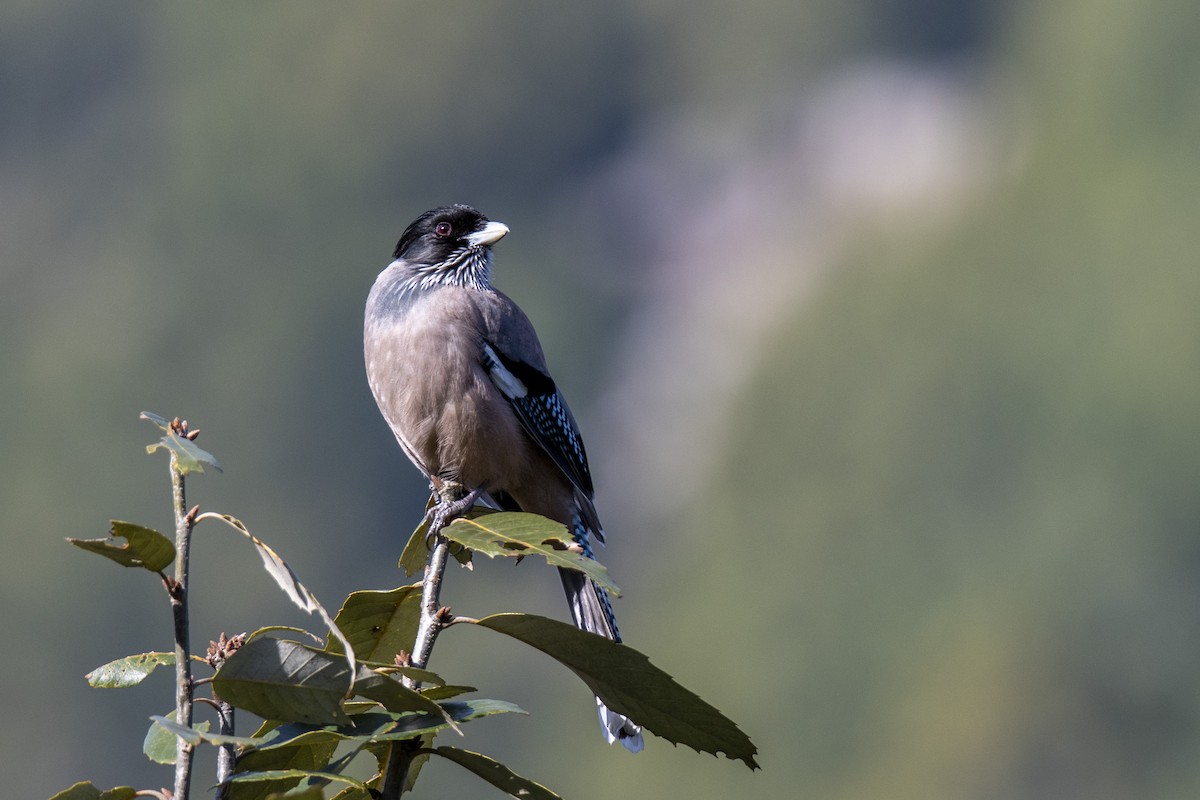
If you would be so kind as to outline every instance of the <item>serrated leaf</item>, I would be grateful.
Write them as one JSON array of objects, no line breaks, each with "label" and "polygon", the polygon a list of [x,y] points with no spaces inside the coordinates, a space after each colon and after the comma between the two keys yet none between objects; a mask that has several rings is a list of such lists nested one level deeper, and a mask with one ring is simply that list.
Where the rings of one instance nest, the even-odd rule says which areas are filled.
[{"label": "serrated leaf", "polygon": [[48,800],[134,800],[137,794],[136,790],[131,787],[118,787],[108,790],[102,791],[89,781],[81,781],[54,795]]},{"label": "serrated leaf", "polygon": [[155,530],[131,523],[113,520],[108,539],[89,539],[67,538],[73,545],[108,558],[126,567],[140,567],[156,573],[160,572],[172,563],[175,557],[175,548],[170,539]]},{"label": "serrated leaf", "polygon": [[607,569],[597,561],[584,556],[564,526],[547,518],[523,512],[490,512],[478,510],[468,517],[456,519],[441,532],[447,539],[490,557],[503,556],[512,557],[541,556],[552,566],[577,570],[614,595],[620,595],[620,590],[608,575]]},{"label": "serrated leaf", "polygon": [[229,703],[265,718],[318,724],[344,723],[348,720],[339,703],[350,687],[350,671],[345,659],[322,652],[293,641],[264,637],[249,641],[233,654],[219,669],[213,679],[215,692]]},{"label": "serrated leaf", "polygon": [[93,670],[84,677],[93,688],[126,688],[139,684],[159,666],[175,666],[175,654],[164,652],[149,652],[129,656],[109,662]]},{"label": "serrated leaf", "polygon": [[[143,746],[143,751],[149,760],[158,764],[171,765],[175,763],[177,752],[177,731],[194,731],[200,734],[206,733],[210,727],[210,723],[206,720],[201,722],[193,728],[187,728],[176,723],[176,711],[172,710],[164,717],[152,717],[152,723],[144,739]],[[170,726],[159,723],[159,719],[166,721]]]},{"label": "serrated leaf", "polygon": [[[421,583],[398,587],[390,591],[359,591],[349,595],[334,620],[335,625],[341,630],[359,659],[379,663],[392,663],[396,654],[402,650],[411,651],[415,639],[420,617]],[[343,652],[343,647],[331,634],[325,648],[329,653]]]},{"label": "serrated leaf", "polygon": [[192,472],[203,473],[203,465],[208,464],[220,472],[222,469],[213,455],[200,448],[192,441],[176,434],[167,420],[160,416],[149,412],[141,412],[140,418],[150,421],[164,432],[163,438],[158,443],[146,446],[147,453],[151,454],[160,448],[166,449],[173,455],[176,468],[185,476]]},{"label": "serrated leaf", "polygon": [[758,750],[734,722],[651,663],[648,657],[632,648],[580,630],[569,624],[531,614],[498,614],[479,620],[474,624],[505,634],[540,650],[571,669],[611,710],[625,715],[651,732],[676,744],[684,744],[698,751],[724,754],[727,758],[740,760],[753,770],[759,768],[754,757]]},{"label": "serrated leaf", "polygon": [[524,800],[562,800],[560,796],[542,785],[518,775],[501,763],[485,755],[453,747],[440,746],[429,751],[462,766],[510,796]]}]

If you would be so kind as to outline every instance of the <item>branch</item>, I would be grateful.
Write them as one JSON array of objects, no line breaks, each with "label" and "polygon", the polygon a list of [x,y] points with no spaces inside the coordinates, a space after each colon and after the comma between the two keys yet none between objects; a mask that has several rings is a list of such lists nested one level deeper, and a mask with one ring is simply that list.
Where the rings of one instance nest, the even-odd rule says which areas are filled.
[{"label": "branch", "polygon": [[[217,776],[218,788],[216,796],[218,800],[225,800],[229,794],[230,785],[227,781],[232,774],[237,755],[236,747],[230,743],[219,746],[217,757]],[[218,734],[225,736],[233,736],[235,732],[234,716],[235,712],[233,706],[227,702],[218,698],[217,702],[218,722]]]},{"label": "branch", "polygon": [[[420,622],[410,662],[411,666],[423,669],[427,666],[435,640],[447,621],[448,613],[443,611],[439,605],[441,584],[448,561],[449,543],[440,533],[440,528],[436,533],[436,542],[425,571],[422,596]],[[405,678],[409,688],[417,688],[418,682]]]},{"label": "branch", "polygon": [[[449,543],[440,533],[451,519],[471,506],[479,493],[473,492],[464,497],[460,486],[445,482],[440,489],[440,503],[434,507],[427,536],[434,543],[424,572],[420,622],[408,666],[426,669],[437,636],[452,620],[448,609],[439,606],[440,590],[449,555]],[[390,747],[381,785],[381,800],[397,800],[405,790],[412,761],[421,753],[421,738],[398,741]],[[406,677],[402,680],[407,687],[415,689],[419,687],[419,682]]]},{"label": "branch", "polygon": [[[216,800],[227,800],[231,791],[229,780],[233,772],[237,757],[237,747],[231,743],[219,745],[217,757],[217,781]],[[211,641],[206,656],[207,661],[214,671],[219,670],[230,657],[245,644],[247,634],[243,633],[230,638],[223,631],[216,641]],[[235,711],[233,706],[214,692],[212,699],[197,698],[209,703],[216,709],[218,717],[218,733],[223,736],[233,736],[235,732]]]},{"label": "branch", "polygon": [[[176,722],[189,728],[192,724],[192,679],[189,637],[189,617],[187,599],[190,541],[195,514],[186,510],[184,475],[177,462],[176,455],[172,452],[169,463],[171,478],[176,534],[176,553],[174,577],[167,584],[174,619],[176,679]],[[191,769],[194,746],[181,738],[176,739],[176,763],[174,793],[175,800],[187,800],[190,790]]]}]

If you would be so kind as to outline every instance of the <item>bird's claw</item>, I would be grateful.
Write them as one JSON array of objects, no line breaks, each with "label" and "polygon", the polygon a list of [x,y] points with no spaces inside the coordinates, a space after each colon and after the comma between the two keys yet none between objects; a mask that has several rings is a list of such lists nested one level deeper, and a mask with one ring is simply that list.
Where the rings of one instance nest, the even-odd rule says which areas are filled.
[{"label": "bird's claw", "polygon": [[428,549],[432,550],[443,529],[450,523],[470,510],[483,491],[481,485],[459,499],[451,500],[440,500],[426,511],[425,519],[428,523],[428,531],[425,539],[425,543]]}]

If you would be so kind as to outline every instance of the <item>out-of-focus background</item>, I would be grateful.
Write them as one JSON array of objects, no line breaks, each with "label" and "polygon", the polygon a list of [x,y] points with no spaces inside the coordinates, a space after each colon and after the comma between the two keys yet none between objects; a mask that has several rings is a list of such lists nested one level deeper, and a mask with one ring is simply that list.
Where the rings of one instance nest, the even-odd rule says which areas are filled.
[{"label": "out-of-focus background", "polygon": [[[588,691],[551,661],[481,631],[453,629],[440,641],[432,667],[534,713],[471,724],[464,742],[573,797],[1050,798],[1194,798],[1200,782],[1200,12],[1196,2],[859,0],[591,3],[167,4],[9,0],[0,11],[0,567],[0,757],[5,797],[43,798],[79,779],[156,788],[171,778],[139,752],[148,716],[171,707],[166,675],[124,692],[87,689],[82,674],[113,657],[169,646],[169,612],[158,584],[67,546],[64,536],[103,536],[110,517],[170,527],[166,459],[142,452],[156,432],[137,412],[187,416],[226,468],[191,480],[189,500],[243,518],[334,609],[350,590],[400,585],[394,563],[426,492],[378,416],[362,375],[360,330],[363,299],[405,225],[428,206],[469,201],[514,231],[497,249],[496,282],[529,311],[587,439],[611,545],[600,554],[626,592],[617,607],[628,641],[740,723],[760,747],[761,773],[651,739],[640,757],[601,744]],[[245,541],[203,526],[193,549],[195,642],[269,623],[307,624],[266,580]],[[532,561],[450,574],[443,598],[463,614],[523,609],[565,617],[556,575]],[[417,796],[497,796],[454,765],[429,766]]]}]

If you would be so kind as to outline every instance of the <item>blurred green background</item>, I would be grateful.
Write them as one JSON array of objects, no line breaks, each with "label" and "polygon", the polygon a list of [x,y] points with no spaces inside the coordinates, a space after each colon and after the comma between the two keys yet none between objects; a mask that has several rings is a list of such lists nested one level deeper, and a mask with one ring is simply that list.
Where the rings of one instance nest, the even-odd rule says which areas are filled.
[{"label": "blurred green background", "polygon": [[[43,798],[79,779],[158,788],[171,778],[139,752],[148,717],[172,706],[166,675],[126,692],[88,690],[81,675],[112,657],[170,646],[168,606],[154,581],[69,548],[64,536],[103,536],[110,517],[170,527],[166,461],[141,450],[155,435],[138,411],[188,417],[226,469],[191,480],[189,501],[243,518],[333,608],[352,590],[400,585],[394,562],[426,489],[379,419],[361,370],[361,307],[405,224],[434,204],[469,201],[514,231],[497,249],[496,279],[531,315],[588,442],[611,546],[600,554],[626,592],[617,609],[628,641],[740,723],[760,747],[761,773],[651,739],[640,757],[601,744],[588,691],[548,660],[481,632],[453,630],[440,640],[432,667],[534,713],[471,725],[466,742],[571,797],[1052,798],[1194,798],[1200,786],[1200,269],[1200,6],[1193,2],[866,0],[596,3],[154,4],[9,0],[0,11],[0,490],[4,534],[0,756],[5,796]],[[195,642],[276,622],[307,624],[266,581],[249,546],[223,529],[201,527],[193,552]],[[463,614],[525,609],[565,617],[556,576],[532,562],[450,574],[443,598]],[[417,796],[498,796],[455,766],[431,764]]]}]

